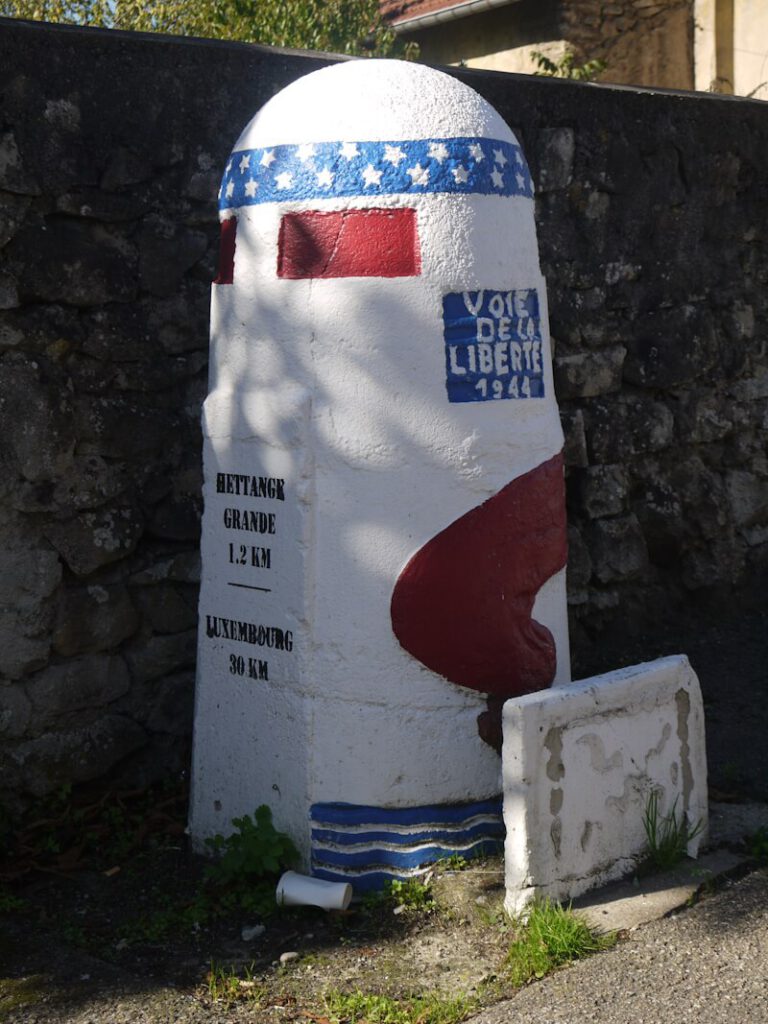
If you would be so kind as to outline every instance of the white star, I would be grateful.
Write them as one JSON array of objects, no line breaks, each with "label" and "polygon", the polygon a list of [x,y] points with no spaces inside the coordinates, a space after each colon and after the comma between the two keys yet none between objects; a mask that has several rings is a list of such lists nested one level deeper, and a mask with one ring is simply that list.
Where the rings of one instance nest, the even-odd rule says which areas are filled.
[{"label": "white star", "polygon": [[359,151],[356,143],[349,142],[345,142],[341,145],[339,153],[348,160],[350,160],[359,155]]},{"label": "white star", "polygon": [[429,157],[435,159],[440,163],[449,156],[449,151],[443,143],[430,143],[429,150]]},{"label": "white star", "polygon": [[405,152],[398,146],[385,145],[384,154],[383,159],[391,163],[396,167],[398,167],[401,161],[406,158]]},{"label": "white star", "polygon": [[368,166],[363,170],[362,174],[366,186],[380,186],[381,178],[383,172],[374,168],[372,164],[368,164]]},{"label": "white star", "polygon": [[233,194],[235,186],[233,181],[229,181],[226,187],[226,194],[227,198],[231,198]]},{"label": "white star", "polygon": [[420,185],[426,187],[429,179],[429,169],[422,167],[417,163],[414,167],[407,169],[407,173],[411,177],[413,185]]},{"label": "white star", "polygon": [[252,177],[245,185],[245,195],[250,198],[254,197],[256,192],[258,188],[258,184]]},{"label": "white star", "polygon": [[478,144],[471,144],[469,147],[469,151],[471,155],[478,163],[483,160],[484,156],[481,146]]},{"label": "white star", "polygon": [[453,175],[457,184],[466,183],[468,180],[468,173],[466,169],[461,165],[460,165],[452,170]]},{"label": "white star", "polygon": [[506,157],[501,149],[497,149],[493,148],[495,163],[496,163],[503,167],[508,163],[508,158]]},{"label": "white star", "polygon": [[276,176],[276,180],[277,188],[281,190],[292,188],[292,181],[293,175],[289,172],[282,172]]},{"label": "white star", "polygon": [[263,166],[267,168],[276,160],[273,150],[265,150],[261,158],[260,163]]},{"label": "white star", "polygon": [[524,162],[522,156],[521,151],[518,147],[515,154],[515,158],[518,165],[522,167]]},{"label": "white star", "polygon": [[504,186],[503,176],[502,172],[496,169],[491,173],[492,180],[495,187],[500,189]]},{"label": "white star", "polygon": [[297,151],[298,158],[304,163],[315,155],[315,146],[309,142],[298,146]]},{"label": "white star", "polygon": [[331,170],[327,168],[317,173],[317,182],[319,186],[328,187],[332,186],[334,177],[334,173],[330,171]]},{"label": "white star", "polygon": [[241,158],[239,165],[239,169],[241,173],[244,173],[246,169],[250,167],[250,161],[251,157],[250,154],[244,154]]},{"label": "white star", "polygon": [[231,171],[232,165],[232,160],[230,159],[226,167],[225,172],[227,175]]},{"label": "white star", "polygon": [[516,180],[518,185],[521,190],[524,190],[526,185],[526,180],[522,174],[518,173],[516,176]]}]

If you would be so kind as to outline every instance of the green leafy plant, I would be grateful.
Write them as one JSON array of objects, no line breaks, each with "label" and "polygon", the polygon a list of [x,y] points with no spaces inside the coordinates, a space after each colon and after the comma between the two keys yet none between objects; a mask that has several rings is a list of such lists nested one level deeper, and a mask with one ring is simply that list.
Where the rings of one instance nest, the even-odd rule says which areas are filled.
[{"label": "green leafy plant", "polygon": [[435,868],[439,871],[463,871],[469,866],[469,862],[461,854],[453,854],[441,859],[435,863]]},{"label": "green leafy plant", "polygon": [[648,796],[644,813],[643,822],[647,843],[646,864],[657,870],[668,870],[686,856],[688,844],[702,831],[703,824],[700,819],[693,828],[689,829],[683,815],[678,823],[676,810],[678,801],[676,797],[669,815],[660,815],[659,802],[660,795],[658,789],[653,789]]},{"label": "green leafy plant", "polygon": [[270,807],[261,804],[252,817],[248,814],[232,820],[236,831],[225,837],[219,834],[206,840],[206,844],[220,858],[206,870],[207,882],[221,891],[225,909],[239,907],[247,911],[266,915],[275,909],[273,884],[279,874],[297,859],[298,853],[292,839],[274,828]]},{"label": "green leafy plant", "polygon": [[539,51],[531,51],[531,57],[537,66],[537,70],[532,73],[537,76],[554,77],[586,82],[593,81],[595,77],[605,71],[607,66],[603,60],[595,59],[588,61],[581,65],[575,65],[575,54],[569,51],[555,61]]},{"label": "green leafy plant", "polygon": [[383,995],[368,994],[360,992],[348,993],[333,990],[326,993],[324,997],[325,1011],[332,1024],[353,1024],[364,1021],[368,1024],[458,1024],[469,1016],[477,1006],[477,1001],[462,995],[454,997],[445,997],[435,993],[398,999]]},{"label": "green leafy plant", "polygon": [[416,878],[402,880],[394,879],[387,883],[384,891],[385,899],[410,911],[431,911],[436,906],[431,887],[431,881],[422,881]]},{"label": "green leafy plant", "polygon": [[615,934],[598,935],[589,926],[586,921],[572,911],[570,904],[566,907],[545,898],[533,904],[524,923],[520,922],[518,936],[510,947],[506,959],[506,964],[512,984],[517,988],[534,979],[541,978],[556,968],[610,947],[615,943]]}]

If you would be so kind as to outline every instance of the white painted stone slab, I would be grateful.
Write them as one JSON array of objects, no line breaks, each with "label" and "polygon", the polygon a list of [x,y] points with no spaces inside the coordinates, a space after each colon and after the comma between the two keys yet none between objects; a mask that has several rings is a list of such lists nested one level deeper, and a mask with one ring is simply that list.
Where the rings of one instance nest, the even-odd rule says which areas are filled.
[{"label": "white painted stone slab", "polygon": [[[417,64],[368,60],[339,64],[298,80],[270,101],[242,132],[225,172],[219,206],[224,228],[236,229],[233,265],[212,291],[210,391],[205,403],[203,561],[190,828],[196,844],[266,802],[277,826],[291,834],[307,866],[320,849],[338,861],[366,829],[380,836],[340,866],[359,877],[391,855],[391,869],[415,870],[435,845],[474,843],[487,821],[500,833],[500,757],[478,736],[478,715],[485,710],[485,694],[450,681],[408,652],[393,631],[392,595],[407,565],[435,536],[511,483],[560,457],[562,435],[553,388],[545,287],[539,266],[530,175],[516,138],[500,117],[475,91],[446,75]],[[391,216],[410,209],[417,229],[416,271],[411,274],[285,275],[289,218],[334,216],[340,211]],[[570,680],[564,569],[558,569],[537,590],[532,616],[554,638],[554,681]],[[460,350],[447,344],[446,295],[477,325],[477,343]],[[336,803],[370,810],[365,822],[332,820]],[[504,304],[520,302],[537,295],[537,316],[504,316]],[[509,332],[535,318],[538,336],[510,347]],[[533,359],[532,377],[512,373],[511,361]],[[471,399],[451,397],[450,389],[470,382]],[[471,307],[484,305],[499,311],[472,320]],[[475,388],[474,363],[492,367]]]},{"label": "white painted stone slab", "polygon": [[676,812],[678,822],[685,821],[691,833],[700,823],[699,831],[688,845],[688,854],[695,857],[707,834],[706,765],[703,709],[698,681],[686,657],[676,655],[508,701],[504,707],[503,775],[504,785],[506,909],[515,914],[536,896],[569,899],[631,871],[648,846],[643,821],[649,794],[658,791],[660,817]]}]

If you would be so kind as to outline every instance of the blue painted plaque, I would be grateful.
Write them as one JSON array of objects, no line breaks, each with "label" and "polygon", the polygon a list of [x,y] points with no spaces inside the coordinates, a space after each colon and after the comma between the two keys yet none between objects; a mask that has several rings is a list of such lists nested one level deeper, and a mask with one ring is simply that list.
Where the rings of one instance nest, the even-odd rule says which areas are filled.
[{"label": "blue painted plaque", "polygon": [[446,362],[446,385],[449,402],[464,402],[538,398],[544,397],[543,352],[538,294],[535,288],[505,291],[482,290],[448,293],[443,297],[443,313]]}]

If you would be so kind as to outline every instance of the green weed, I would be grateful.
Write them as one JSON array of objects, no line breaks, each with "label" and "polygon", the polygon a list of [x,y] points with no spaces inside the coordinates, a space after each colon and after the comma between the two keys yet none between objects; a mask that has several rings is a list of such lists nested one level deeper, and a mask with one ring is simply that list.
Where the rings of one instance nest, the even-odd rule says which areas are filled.
[{"label": "green weed", "polygon": [[768,829],[764,825],[751,837],[747,840],[747,847],[749,855],[762,863],[768,862]]},{"label": "green weed", "polygon": [[208,994],[212,1001],[223,1003],[229,1007],[239,1001],[255,1004],[260,1004],[267,992],[266,986],[254,981],[253,964],[244,969],[244,977],[240,977],[233,967],[227,967],[212,961],[206,980]]},{"label": "green weed", "polygon": [[512,984],[519,988],[531,980],[543,977],[556,968],[612,946],[616,942],[613,934],[602,936],[595,934],[585,920],[572,911],[570,905],[564,907],[547,898],[533,904],[524,923],[519,926],[518,938],[512,943],[506,958],[506,964]]},{"label": "green weed", "polygon": [[477,1007],[477,1001],[464,996],[446,997],[434,993],[400,999],[382,995],[367,994],[358,991],[350,994],[333,990],[326,993],[324,997],[325,1011],[332,1024],[355,1024],[360,1021],[369,1024],[458,1024],[466,1019]]},{"label": "green weed", "polygon": [[469,863],[466,858],[459,854],[453,854],[437,861],[434,866],[438,871],[462,871],[468,867]]},{"label": "green weed", "polygon": [[22,911],[28,907],[28,902],[24,899],[14,895],[9,891],[0,887],[0,914],[10,914]]},{"label": "green weed", "polygon": [[688,843],[702,831],[703,824],[700,819],[693,829],[689,829],[684,817],[678,823],[677,816],[677,797],[669,814],[661,817],[659,810],[659,791],[655,789],[650,792],[647,800],[643,821],[647,842],[647,850],[646,863],[654,869],[663,871],[671,868],[686,856]]},{"label": "green weed", "polygon": [[387,883],[385,890],[385,898],[397,906],[401,906],[410,911],[418,911],[429,912],[434,909],[435,903],[431,887],[431,880],[426,882],[422,881],[417,878],[410,878],[403,880],[394,879]]},{"label": "green weed", "polygon": [[607,65],[602,59],[592,59],[581,65],[575,65],[575,54],[571,52],[566,52],[555,62],[540,51],[531,51],[531,57],[538,69],[532,73],[537,76],[562,78],[581,81],[590,81],[607,69]]},{"label": "green weed", "polygon": [[205,842],[220,858],[206,870],[207,881],[220,892],[220,902],[223,909],[239,908],[249,913],[266,915],[275,911],[274,884],[279,874],[297,859],[298,853],[290,837],[276,830],[272,822],[271,811],[267,805],[261,805],[255,812],[253,818],[249,815],[233,819],[236,831],[228,836],[216,835]]}]

